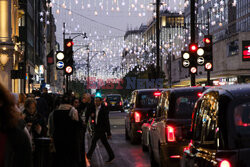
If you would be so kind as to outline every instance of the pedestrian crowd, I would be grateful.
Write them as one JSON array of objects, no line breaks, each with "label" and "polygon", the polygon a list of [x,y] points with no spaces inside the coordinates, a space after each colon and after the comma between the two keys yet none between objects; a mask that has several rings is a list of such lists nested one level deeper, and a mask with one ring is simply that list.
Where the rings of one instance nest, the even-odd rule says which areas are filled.
[{"label": "pedestrian crowd", "polygon": [[[0,167],[31,167],[36,166],[34,153],[37,150],[36,139],[50,138],[50,145],[49,150],[53,155],[53,161],[51,166],[62,167],[82,167],[86,166],[86,159],[90,160],[96,146],[96,142],[100,139],[109,154],[109,158],[105,163],[111,163],[115,157],[113,151],[108,142],[111,137],[109,118],[109,112],[103,103],[101,97],[92,98],[90,94],[86,93],[80,98],[70,93],[59,95],[49,94],[47,89],[45,87],[42,91],[36,90],[29,94],[22,93],[18,94],[12,93],[0,84]],[[85,150],[85,133],[88,125],[92,127],[93,133],[92,140],[90,148],[86,155]]]}]

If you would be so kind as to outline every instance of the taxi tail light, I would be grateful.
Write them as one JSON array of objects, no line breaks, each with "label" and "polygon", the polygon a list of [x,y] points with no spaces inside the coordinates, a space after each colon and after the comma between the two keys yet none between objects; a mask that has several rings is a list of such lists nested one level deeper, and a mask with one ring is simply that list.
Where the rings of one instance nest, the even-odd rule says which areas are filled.
[{"label": "taxi tail light", "polygon": [[104,102],[105,106],[107,107],[108,106],[107,102]]},{"label": "taxi tail light", "polygon": [[199,97],[203,96],[202,95],[202,93],[200,92],[196,95]]},{"label": "taxi tail light", "polygon": [[141,118],[141,114],[139,112],[135,112],[134,117],[135,117],[135,121],[136,123],[140,122]]},{"label": "taxi tail light", "polygon": [[175,128],[172,126],[168,126],[166,127],[167,141],[170,142],[175,142],[176,141],[175,134]]},{"label": "taxi tail light", "polygon": [[221,160],[219,167],[231,167],[231,165],[229,161],[227,160],[223,160],[222,162]]},{"label": "taxi tail light", "polygon": [[119,105],[120,103],[120,106],[122,106],[122,102],[120,101]]},{"label": "taxi tail light", "polygon": [[157,91],[153,93],[155,97],[159,97],[161,94],[161,92]]}]

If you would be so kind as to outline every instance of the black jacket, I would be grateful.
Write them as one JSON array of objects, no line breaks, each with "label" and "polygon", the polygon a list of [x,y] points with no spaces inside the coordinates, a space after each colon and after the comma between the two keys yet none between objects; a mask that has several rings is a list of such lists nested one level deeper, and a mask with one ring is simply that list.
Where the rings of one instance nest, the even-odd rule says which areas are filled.
[{"label": "black jacket", "polygon": [[85,120],[84,120],[86,124],[87,124],[91,113],[95,112],[95,106],[93,102],[91,100],[91,103],[81,103],[79,107],[79,114],[82,115],[86,107],[87,107],[87,109],[85,115]]},{"label": "black jacket", "polygon": [[[7,137],[7,141],[5,147],[4,158],[5,156],[4,162],[4,166],[2,167],[31,167],[32,165],[32,157],[31,144],[27,136],[23,130],[18,128],[13,128],[15,129],[9,129],[7,133],[5,133]],[[0,165],[1,167],[1,163]]]},{"label": "black jacket", "polygon": [[97,122],[97,123],[95,122],[96,114],[96,110],[93,110],[95,111],[91,113],[91,123],[93,123],[95,128],[95,133],[107,133],[108,137],[109,136],[111,135],[110,128],[109,112],[107,108],[104,104],[102,104],[98,115]]}]

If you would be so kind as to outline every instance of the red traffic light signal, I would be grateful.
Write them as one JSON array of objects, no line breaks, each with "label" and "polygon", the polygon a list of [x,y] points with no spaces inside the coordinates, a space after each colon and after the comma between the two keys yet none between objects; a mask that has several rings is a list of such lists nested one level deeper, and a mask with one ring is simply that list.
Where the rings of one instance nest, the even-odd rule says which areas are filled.
[{"label": "red traffic light signal", "polygon": [[210,46],[212,43],[212,35],[205,35],[203,39],[203,41],[205,45],[206,46]]},{"label": "red traffic light signal", "polygon": [[203,41],[205,44],[210,44],[211,43],[211,39],[207,38],[204,38]]},{"label": "red traffic light signal", "polygon": [[72,47],[74,45],[73,41],[69,41],[66,45],[68,47]]},{"label": "red traffic light signal", "polygon": [[198,48],[198,45],[195,43],[193,43],[189,45],[189,51],[192,52],[196,52]]}]

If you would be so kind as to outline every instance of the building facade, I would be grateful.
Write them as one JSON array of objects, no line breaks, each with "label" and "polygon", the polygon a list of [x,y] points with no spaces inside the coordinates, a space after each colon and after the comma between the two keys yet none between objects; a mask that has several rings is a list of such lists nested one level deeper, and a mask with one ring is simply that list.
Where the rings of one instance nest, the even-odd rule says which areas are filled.
[{"label": "building facade", "polygon": [[[170,12],[167,10],[163,10],[160,15],[160,42],[161,40],[160,48],[161,52],[160,61],[160,68],[165,74],[170,86],[172,83],[179,82],[179,76],[182,74],[175,71],[180,71],[181,64],[180,60],[181,56],[181,48],[184,48],[185,40],[183,37],[185,32],[184,27],[184,17],[178,13]],[[157,19],[153,18],[148,22],[147,26],[144,26],[137,30],[127,31],[124,38],[125,42],[125,48],[123,54],[123,67],[130,70],[137,66],[140,70],[151,64],[156,64],[156,20]]]},{"label": "building facade", "polygon": [[[30,93],[34,89],[39,89],[48,82],[48,76],[47,69],[48,69],[47,62],[47,55],[52,51],[54,57],[54,53],[56,44],[55,32],[56,30],[52,13],[50,1],[22,0],[0,0],[0,20],[1,24],[0,29],[0,46],[1,62],[8,60],[6,64],[1,63],[0,82],[4,84],[7,88],[13,92],[19,93],[21,92]],[[54,79],[49,81],[50,82],[54,81]]]},{"label": "building facade", "polygon": [[18,64],[20,59],[22,59],[23,55],[24,55],[21,44],[18,40],[19,34],[20,34],[19,29],[20,20],[24,14],[24,11],[20,10],[19,7],[19,1],[17,0],[0,0],[0,24],[1,22],[0,29],[0,67],[1,65],[0,72],[0,83],[2,83],[5,87],[14,92],[19,92],[21,87],[20,88],[21,83],[20,80],[12,80],[11,77],[11,70],[16,69],[18,69]]},{"label": "building facade", "polygon": [[[243,44],[250,41],[250,0],[241,0],[237,1],[229,0],[222,1],[216,0],[211,1],[201,0],[203,1],[198,1],[196,19],[197,19],[196,40],[200,46],[203,46],[203,42],[202,42],[204,35],[209,34],[213,35],[213,65],[214,67],[211,73],[211,78],[214,85],[220,85],[240,83],[244,83],[249,82],[250,72],[250,62],[243,58]],[[204,71],[204,66],[198,68],[198,74],[196,77],[196,83],[200,85],[205,85],[207,78],[207,72]],[[184,86],[190,85],[189,79],[189,74],[187,72],[181,76],[185,76],[184,78],[180,78],[181,82],[178,84]],[[184,12],[185,18],[185,23],[190,23],[190,13],[189,8],[191,7],[187,4]],[[185,37],[186,39],[186,50],[190,40],[190,28],[191,27],[187,26],[188,29]]]}]

